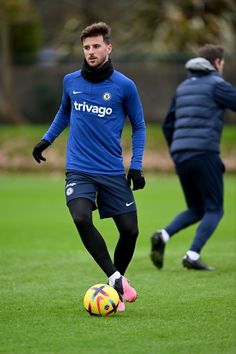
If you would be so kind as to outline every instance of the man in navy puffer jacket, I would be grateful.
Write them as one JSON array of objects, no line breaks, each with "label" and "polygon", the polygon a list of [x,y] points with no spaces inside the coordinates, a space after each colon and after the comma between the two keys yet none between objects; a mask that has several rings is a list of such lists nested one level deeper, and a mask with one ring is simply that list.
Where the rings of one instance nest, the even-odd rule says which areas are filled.
[{"label": "man in navy puffer jacket", "polygon": [[178,86],[169,111],[164,121],[163,131],[169,147],[184,194],[188,209],[177,215],[168,226],[154,233],[151,238],[151,258],[155,266],[159,269],[163,267],[163,261],[165,246],[169,238],[181,230],[195,223],[200,222],[191,245],[182,260],[183,266],[189,269],[202,270],[213,270],[214,268],[202,262],[200,258],[201,250],[213,233],[223,215],[223,175],[225,168],[220,156],[220,139],[224,124],[223,119],[225,107],[236,112],[236,89],[222,78],[224,62],[224,50],[218,45],[207,44],[198,50],[198,57],[190,60],[185,65],[189,73],[187,79]]}]

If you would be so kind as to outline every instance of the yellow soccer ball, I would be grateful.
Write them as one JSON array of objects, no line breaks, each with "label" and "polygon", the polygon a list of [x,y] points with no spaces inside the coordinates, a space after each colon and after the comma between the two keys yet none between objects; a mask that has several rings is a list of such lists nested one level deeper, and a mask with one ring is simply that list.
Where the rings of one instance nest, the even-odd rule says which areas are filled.
[{"label": "yellow soccer ball", "polygon": [[84,298],[84,306],[86,310],[90,315],[101,316],[109,316],[115,313],[117,309],[119,301],[119,296],[116,290],[112,287],[106,284],[95,284],[86,291]]}]

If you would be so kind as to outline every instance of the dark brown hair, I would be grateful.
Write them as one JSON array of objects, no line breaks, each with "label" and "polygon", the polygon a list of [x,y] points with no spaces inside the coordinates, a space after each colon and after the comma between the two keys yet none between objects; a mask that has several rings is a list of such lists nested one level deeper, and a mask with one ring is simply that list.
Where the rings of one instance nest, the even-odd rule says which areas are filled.
[{"label": "dark brown hair", "polygon": [[222,60],[224,57],[224,50],[221,46],[217,45],[210,44],[206,44],[198,49],[198,55],[206,59],[212,64],[214,64],[215,60],[218,59]]},{"label": "dark brown hair", "polygon": [[80,38],[82,43],[83,43],[84,39],[89,37],[93,37],[101,35],[103,36],[103,39],[106,44],[110,44],[111,42],[111,29],[106,23],[102,22],[96,22],[98,23],[94,23],[88,26],[82,30]]}]

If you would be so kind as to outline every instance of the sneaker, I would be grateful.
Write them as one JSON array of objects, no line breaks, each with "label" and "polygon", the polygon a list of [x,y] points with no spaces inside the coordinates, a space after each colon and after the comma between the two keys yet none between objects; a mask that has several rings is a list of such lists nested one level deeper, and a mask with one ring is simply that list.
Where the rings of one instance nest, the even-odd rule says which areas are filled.
[{"label": "sneaker", "polygon": [[156,267],[160,269],[163,267],[164,259],[165,243],[162,238],[162,233],[160,230],[159,232],[155,232],[151,237],[151,254],[150,256],[153,263]]},{"label": "sneaker", "polygon": [[123,300],[120,300],[117,307],[117,312],[124,312],[125,310],[125,305]]},{"label": "sneaker", "polygon": [[137,298],[137,293],[135,289],[131,287],[127,279],[123,276],[119,277],[121,278],[116,279],[114,286],[114,287],[120,296],[121,295],[123,299],[124,300],[128,302],[134,302]]},{"label": "sneaker", "polygon": [[183,266],[187,268],[187,269],[204,270],[211,271],[215,269],[214,267],[207,265],[200,260],[200,258],[197,260],[193,260],[186,254],[183,258],[182,262]]}]

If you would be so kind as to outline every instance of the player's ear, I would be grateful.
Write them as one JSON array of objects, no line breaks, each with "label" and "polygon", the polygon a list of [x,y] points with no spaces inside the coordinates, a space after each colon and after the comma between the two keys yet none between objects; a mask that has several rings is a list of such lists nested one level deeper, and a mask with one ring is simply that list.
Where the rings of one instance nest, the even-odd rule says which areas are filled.
[{"label": "player's ear", "polygon": [[219,68],[221,63],[221,59],[218,58],[214,60],[213,64],[217,71],[220,71],[218,70]]},{"label": "player's ear", "polygon": [[215,58],[214,65],[214,66],[218,72],[222,74],[223,73],[224,59],[217,58],[216,60]]},{"label": "player's ear", "polygon": [[112,51],[112,44],[108,44],[107,47],[107,51],[109,56]]}]

